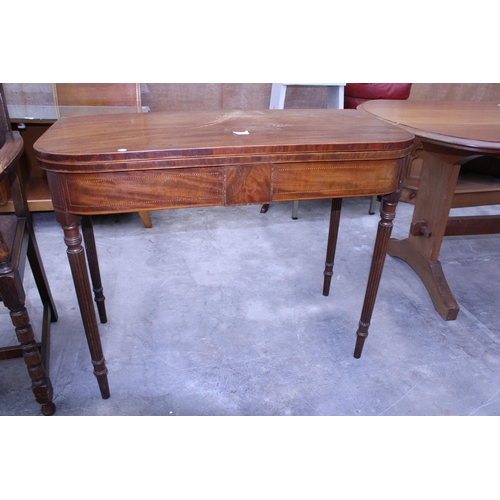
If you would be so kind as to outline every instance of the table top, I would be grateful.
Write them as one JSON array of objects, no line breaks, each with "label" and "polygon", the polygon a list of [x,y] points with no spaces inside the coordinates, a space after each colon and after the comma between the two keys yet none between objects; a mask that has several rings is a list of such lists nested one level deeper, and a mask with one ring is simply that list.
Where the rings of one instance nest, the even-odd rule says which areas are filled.
[{"label": "table top", "polygon": [[[334,110],[315,109],[307,110],[219,111],[193,112],[153,112],[145,114],[122,114],[61,118],[34,144],[35,154],[43,169],[71,171],[69,164],[77,171],[87,171],[98,162],[100,171],[137,169],[137,160],[150,160],[151,165],[143,164],[142,168],[159,168],[152,164],[160,160],[170,160],[172,169],[178,167],[221,165],[226,161],[247,161],[250,156],[253,163],[278,161],[278,157],[283,159],[299,161],[299,155],[343,153],[347,158],[373,155],[390,157],[411,146],[414,136],[402,129],[355,110]],[[164,162],[160,168],[169,167]]]},{"label": "table top", "polygon": [[473,151],[490,152],[496,154],[500,153],[500,104],[496,102],[424,101],[378,100],[363,103],[358,109],[389,122],[403,127],[420,138],[435,143],[451,144]]}]

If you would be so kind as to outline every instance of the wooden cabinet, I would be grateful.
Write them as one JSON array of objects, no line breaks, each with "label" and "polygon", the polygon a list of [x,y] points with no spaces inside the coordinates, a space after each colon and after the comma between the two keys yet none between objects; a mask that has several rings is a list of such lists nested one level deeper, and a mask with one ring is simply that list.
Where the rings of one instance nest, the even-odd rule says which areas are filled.
[{"label": "wooden cabinet", "polygon": [[[15,120],[11,120],[12,129],[19,131],[23,139],[25,148],[24,152],[19,161],[19,166],[24,181],[29,207],[31,211],[52,211],[53,207],[46,177],[45,172],[39,168],[33,152],[33,144],[47,131],[54,121],[44,121],[28,123],[25,121]],[[5,212],[14,212],[14,207],[11,199],[9,185],[5,181],[0,184],[0,211]]]}]

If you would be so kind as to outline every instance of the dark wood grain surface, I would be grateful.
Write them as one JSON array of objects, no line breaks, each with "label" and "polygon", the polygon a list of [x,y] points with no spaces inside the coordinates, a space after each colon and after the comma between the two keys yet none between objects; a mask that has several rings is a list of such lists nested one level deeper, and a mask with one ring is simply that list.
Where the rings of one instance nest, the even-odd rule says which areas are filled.
[{"label": "dark wood grain surface", "polygon": [[372,115],[403,127],[417,136],[425,139],[430,142],[443,143],[447,145],[455,145],[470,151],[478,150],[482,153],[498,153],[500,149],[500,102],[467,102],[445,101],[424,102],[418,101],[396,101],[382,100],[380,101],[370,101],[363,104],[360,109]]},{"label": "dark wood grain surface", "polygon": [[[286,154],[364,151],[399,150],[409,146],[412,139],[410,135],[354,110],[264,110],[266,111],[167,112],[102,116],[75,117],[60,119],[35,145],[36,156],[44,167],[53,170],[68,168],[68,163],[73,162],[97,161],[110,162],[109,168],[113,170],[129,168],[125,161],[132,159],[146,159],[206,157],[245,154]],[[86,172],[92,167],[82,167]],[[244,136],[234,132],[246,132]]]},{"label": "dark wood grain surface", "polygon": [[93,214],[201,206],[257,204],[279,201],[387,194],[397,189],[401,164],[412,144],[413,136],[407,132],[355,110],[267,110],[252,111],[127,114],[108,116],[101,115],[61,119],[37,141],[34,147],[39,164],[46,171],[56,211],[84,215]]},{"label": "dark wood grain surface", "polygon": [[[419,184],[412,221],[408,237],[402,240],[391,239],[388,249],[390,255],[402,259],[414,269],[426,287],[437,311],[447,321],[456,319],[459,307],[449,287],[439,260],[439,255],[444,235],[489,234],[495,232],[500,224],[491,217],[478,217],[465,219],[449,217],[456,191],[461,166],[468,161],[480,157],[500,157],[500,107],[497,102],[453,102],[385,101],[367,101],[357,109],[413,132],[416,137],[415,143],[420,150],[418,154],[422,163]],[[474,205],[482,204],[474,200]]]},{"label": "dark wood grain surface", "polygon": [[[340,201],[344,197],[382,195],[381,214],[354,355],[359,357],[367,335],[397,204],[404,166],[413,143],[413,134],[356,110],[265,110],[259,111],[173,112],[84,116],[59,119],[35,144],[34,149],[40,167],[46,170],[56,218],[61,224],[92,362],[102,396],[106,399],[110,394],[105,361],[96,318],[87,268],[86,255],[101,322],[107,320],[90,215],[187,207],[269,203],[273,201],[332,198],[332,217],[327,245],[327,264],[324,293],[328,292],[339,223]],[[82,223],[84,244],[78,228]]]}]

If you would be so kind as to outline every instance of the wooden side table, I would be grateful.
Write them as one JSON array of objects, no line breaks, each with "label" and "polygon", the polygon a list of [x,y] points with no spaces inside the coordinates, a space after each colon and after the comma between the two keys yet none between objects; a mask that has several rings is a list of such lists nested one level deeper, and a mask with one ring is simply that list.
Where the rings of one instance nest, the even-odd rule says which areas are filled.
[{"label": "wooden side table", "polygon": [[[413,141],[413,135],[402,129],[355,110],[263,110],[259,111],[186,112],[76,117],[59,120],[35,145],[35,153],[41,168],[46,171],[56,216],[61,225],[95,374],[103,397],[110,395],[105,361],[98,328],[85,256],[87,260],[101,323],[107,321],[91,218],[92,214],[134,212],[142,209],[157,210],[203,206],[228,206],[308,199],[332,199],[329,237],[327,246],[323,294],[328,295],[332,274],[342,198],[383,193],[381,216],[358,330],[354,356],[360,356],[368,330],[380,280],[399,195],[403,169]],[[83,246],[79,226],[83,228]]]}]

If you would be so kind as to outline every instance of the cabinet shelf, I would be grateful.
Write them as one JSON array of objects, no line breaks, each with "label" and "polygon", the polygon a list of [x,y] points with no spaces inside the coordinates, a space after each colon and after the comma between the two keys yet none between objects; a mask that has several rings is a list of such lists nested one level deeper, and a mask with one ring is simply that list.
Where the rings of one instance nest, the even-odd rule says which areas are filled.
[{"label": "cabinet shelf", "polygon": [[[25,190],[29,208],[31,212],[49,211],[53,211],[53,206],[47,180],[43,178],[34,178],[36,179],[31,179],[25,182]],[[14,208],[12,200],[9,195],[9,197],[6,203],[0,206],[0,212],[5,212],[10,213],[14,212]]]},{"label": "cabinet shelf", "polygon": [[491,175],[478,173],[464,173],[459,176],[453,200],[452,208],[456,208],[487,205],[500,204],[500,178]]}]

